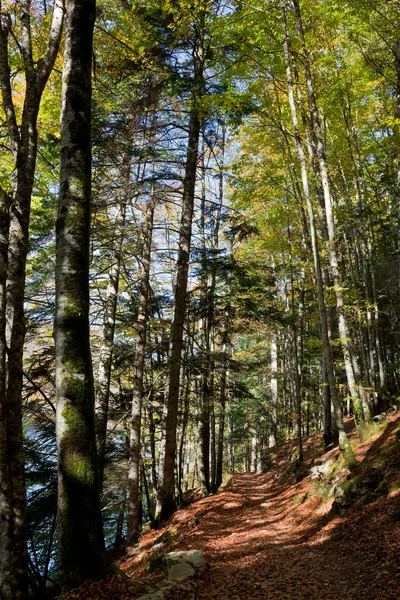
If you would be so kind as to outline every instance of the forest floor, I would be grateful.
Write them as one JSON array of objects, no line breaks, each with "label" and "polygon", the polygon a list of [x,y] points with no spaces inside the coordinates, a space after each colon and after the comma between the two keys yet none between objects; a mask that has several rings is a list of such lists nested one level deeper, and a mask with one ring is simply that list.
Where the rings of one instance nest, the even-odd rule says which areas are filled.
[{"label": "forest floor", "polygon": [[[368,477],[372,470],[384,479],[384,493],[365,495],[354,502],[352,506],[337,513],[332,507],[334,499],[321,491],[321,483],[310,479],[309,470],[316,456],[323,454],[320,437],[314,436],[305,441],[305,460],[301,470],[296,469],[291,458],[295,447],[289,443],[275,455],[275,466],[266,474],[239,473],[233,476],[223,490],[206,498],[199,499],[179,511],[161,528],[142,535],[140,547],[133,556],[124,555],[118,562],[120,568],[131,578],[143,584],[157,586],[157,579],[163,576],[156,570],[149,574],[149,562],[155,555],[153,546],[160,538],[164,541],[158,552],[195,549],[203,550],[207,566],[206,572],[195,580],[173,589],[167,600],[185,600],[190,597],[199,600],[250,600],[254,599],[277,600],[398,600],[400,596],[400,445],[399,437],[400,417],[398,412],[370,434],[368,440],[360,441],[353,429],[351,439],[364,476]],[[141,594],[139,589],[127,588],[118,595],[108,595],[104,586],[99,598],[134,598]],[[326,458],[337,457],[338,449],[333,449]],[[353,424],[348,420],[347,426],[350,431]],[[93,592],[87,598],[96,598]],[[74,598],[83,599],[83,593]]]}]

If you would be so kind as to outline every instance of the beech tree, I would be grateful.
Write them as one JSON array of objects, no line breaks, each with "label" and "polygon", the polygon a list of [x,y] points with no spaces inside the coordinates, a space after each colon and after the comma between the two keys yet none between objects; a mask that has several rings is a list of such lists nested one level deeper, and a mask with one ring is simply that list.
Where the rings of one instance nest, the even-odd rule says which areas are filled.
[{"label": "beech tree", "polygon": [[58,484],[58,546],[60,575],[63,591],[79,586],[84,580],[104,577],[107,572],[100,505],[97,457],[95,439],[93,381],[89,333],[89,247],[91,180],[91,85],[92,39],[95,16],[95,0],[75,0],[68,3],[66,19],[61,127],[60,191],[57,224],[56,277],[56,311],[54,328],[56,355]]}]

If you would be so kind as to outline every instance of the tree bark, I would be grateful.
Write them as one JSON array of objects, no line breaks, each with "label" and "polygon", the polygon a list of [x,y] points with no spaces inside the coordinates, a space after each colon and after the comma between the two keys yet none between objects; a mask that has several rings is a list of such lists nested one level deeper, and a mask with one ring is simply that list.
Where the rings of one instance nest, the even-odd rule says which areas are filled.
[{"label": "tree bark", "polygon": [[85,580],[102,578],[107,574],[102,526],[95,433],[93,383],[89,335],[89,253],[91,174],[91,75],[93,30],[95,18],[95,0],[70,0],[67,7],[64,58],[61,127],[60,191],[56,235],[56,312],[54,328],[56,355],[56,380],[57,402],[56,429],[58,460],[58,550],[60,578],[63,592],[79,586]]},{"label": "tree bark", "polygon": [[369,420],[371,416],[369,406],[363,389],[358,378],[359,372],[358,360],[350,343],[350,335],[346,316],[344,310],[344,302],[342,290],[342,284],[337,253],[332,200],[325,157],[325,145],[320,122],[319,112],[316,100],[313,82],[305,40],[300,9],[298,0],[292,0],[295,10],[297,25],[301,43],[306,76],[306,86],[312,126],[316,144],[317,163],[324,200],[325,215],[328,237],[329,265],[334,285],[340,338],[349,390],[355,404],[361,403],[364,419]]},{"label": "tree bark", "polygon": [[[22,420],[22,410],[23,350],[25,334],[24,305],[25,275],[28,246],[30,209],[37,155],[37,120],[42,94],[51,72],[59,49],[63,24],[64,1],[58,0],[54,3],[51,26],[46,51],[36,64],[33,59],[31,32],[31,0],[21,0],[15,12],[20,27],[18,47],[23,60],[25,80],[25,94],[23,106],[21,125],[18,125],[14,103],[8,45],[8,39],[11,34],[11,21],[4,12],[0,16],[0,81],[3,105],[13,158],[15,162],[11,213],[7,237],[8,241],[8,261],[2,264],[7,267],[6,306],[6,338],[8,349],[7,366],[7,386],[4,390],[7,429],[5,433],[7,442],[7,467],[0,465],[0,470],[7,468],[10,487],[9,501],[12,507],[12,540],[6,552],[11,555],[4,560],[13,564],[7,584],[13,595],[5,592],[3,598],[27,598],[26,493],[24,471]],[[0,581],[4,580],[0,571]]]},{"label": "tree bark", "polygon": [[147,329],[146,325],[148,308],[151,251],[153,229],[154,201],[152,197],[147,205],[144,218],[143,235],[142,270],[139,298],[139,308],[137,326],[137,338],[134,382],[132,394],[131,428],[130,433],[128,484],[128,517],[127,521],[128,531],[128,544],[131,545],[137,542],[139,531],[139,519],[140,497],[139,493],[140,481],[140,458],[141,444],[140,440],[142,405],[144,382],[144,367]]},{"label": "tree bark", "polygon": [[95,396],[96,440],[99,470],[99,477],[100,491],[102,488],[104,473],[105,447],[106,441],[111,371],[114,342],[115,320],[116,313],[123,238],[123,232],[125,223],[126,207],[129,200],[131,165],[131,149],[124,154],[121,171],[122,185],[122,194],[115,219],[115,225],[108,277],[108,283],[105,298],[105,306],[104,310],[102,342],[100,353],[98,369],[98,376]]},{"label": "tree bark", "polygon": [[278,356],[277,337],[274,332],[271,336],[271,366],[270,389],[271,398],[270,401],[271,408],[270,413],[270,419],[269,448],[274,448],[277,443],[277,417],[278,395],[278,382],[277,378],[278,366]]},{"label": "tree bark", "polygon": [[336,383],[330,344],[323,286],[322,273],[314,211],[310,195],[307,166],[301,139],[293,88],[293,82],[288,38],[285,0],[280,0],[282,23],[283,45],[285,60],[289,102],[294,130],[296,149],[300,163],[303,191],[308,213],[316,279],[322,343],[325,363],[329,384],[331,398],[334,409],[334,418],[339,434],[339,446],[349,468],[355,468],[357,462],[344,429],[341,404],[337,394]]},{"label": "tree bark", "polygon": [[219,392],[219,403],[220,405],[219,414],[217,446],[216,461],[216,478],[213,490],[215,493],[222,484],[224,449],[224,442],[226,411],[227,388],[229,369],[228,353],[229,343],[230,315],[230,306],[228,302],[225,308],[224,327],[222,338],[221,352],[222,356],[221,365],[220,387]]},{"label": "tree bark", "polygon": [[9,207],[12,200],[4,193],[0,193],[0,315],[0,507],[1,511],[0,526],[0,596],[6,600],[14,599],[13,562],[14,556],[12,551],[13,547],[13,508],[8,454],[7,435],[7,409],[5,400],[6,396],[6,286],[9,222]]},{"label": "tree bark", "polygon": [[202,44],[198,42],[194,54],[195,68],[193,85],[192,102],[190,114],[188,146],[183,187],[183,195],[175,289],[174,294],[174,310],[171,334],[168,373],[166,387],[164,433],[161,445],[159,463],[159,475],[157,495],[156,520],[161,521],[170,516],[175,509],[174,492],[174,473],[176,450],[176,435],[179,392],[180,367],[182,351],[183,332],[186,304],[186,296],[192,228],[199,139],[201,124],[198,104],[202,95],[203,85],[203,59]]}]

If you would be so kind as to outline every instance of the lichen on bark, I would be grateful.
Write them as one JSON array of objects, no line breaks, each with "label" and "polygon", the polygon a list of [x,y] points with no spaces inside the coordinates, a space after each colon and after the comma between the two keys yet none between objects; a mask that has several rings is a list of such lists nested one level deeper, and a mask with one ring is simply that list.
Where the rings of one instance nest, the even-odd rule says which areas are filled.
[{"label": "lichen on bark", "polygon": [[63,77],[63,102],[61,126],[60,194],[57,224],[56,257],[56,316],[55,321],[57,412],[58,483],[58,543],[60,576],[63,593],[78,586],[85,580],[103,578],[107,573],[101,515],[96,447],[95,442],[93,382],[89,335],[89,251],[91,172],[91,62],[95,4],[94,0],[71,0],[67,6],[66,32]]}]

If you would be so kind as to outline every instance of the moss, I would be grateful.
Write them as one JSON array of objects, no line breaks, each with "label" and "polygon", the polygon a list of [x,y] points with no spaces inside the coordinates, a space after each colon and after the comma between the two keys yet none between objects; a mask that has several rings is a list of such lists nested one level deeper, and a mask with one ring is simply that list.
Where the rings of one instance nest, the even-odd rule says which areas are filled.
[{"label": "moss", "polygon": [[387,482],[383,480],[378,485],[376,489],[377,492],[381,494],[387,494],[389,491],[389,487]]},{"label": "moss", "polygon": [[354,398],[353,401],[354,419],[356,424],[358,424],[362,422],[363,416],[363,411],[361,401],[359,398]]},{"label": "moss", "polygon": [[339,437],[339,445],[343,458],[344,462],[348,469],[352,472],[356,472],[359,466],[354,454],[353,450],[347,437],[343,432]]},{"label": "moss", "polygon": [[62,413],[66,427],[66,429],[63,434],[60,446],[60,450],[62,454],[64,471],[67,476],[88,485],[93,485],[96,476],[95,467],[95,458],[90,450],[90,444],[86,444],[90,438],[90,430],[80,407],[67,403]]},{"label": "moss", "polygon": [[356,427],[357,434],[360,440],[364,441],[370,441],[373,437],[381,432],[385,428],[387,424],[387,420],[377,423],[373,421],[366,422],[364,421],[359,422]]},{"label": "moss", "polygon": [[361,484],[365,479],[365,477],[361,474],[344,483],[340,486],[342,489],[346,497],[350,495],[352,486],[355,485],[357,486]]},{"label": "moss", "polygon": [[326,479],[331,480],[335,479],[335,478],[345,467],[345,461],[343,455],[339,455],[336,461],[332,462],[331,467],[327,472],[327,476]]},{"label": "moss", "polygon": [[293,505],[297,506],[295,505],[302,504],[303,502],[303,496],[301,495],[295,495],[292,500]]},{"label": "moss", "polygon": [[396,491],[400,489],[400,479],[390,483],[387,487],[388,494],[389,493]]},{"label": "moss", "polygon": [[[63,593],[78,586],[83,580],[103,578],[107,570],[105,561],[97,480],[97,462],[91,411],[85,401],[77,402],[66,402],[62,412],[65,424],[59,446],[62,481],[59,498],[60,514],[60,539],[61,559],[60,572],[64,582]],[[78,391],[80,386],[75,381]],[[67,383],[71,384],[71,378]]]}]

